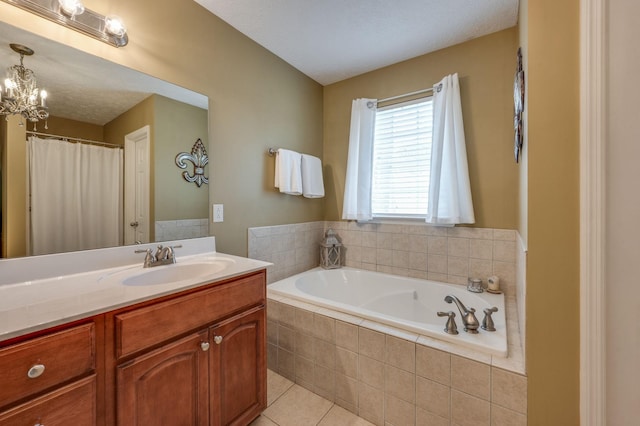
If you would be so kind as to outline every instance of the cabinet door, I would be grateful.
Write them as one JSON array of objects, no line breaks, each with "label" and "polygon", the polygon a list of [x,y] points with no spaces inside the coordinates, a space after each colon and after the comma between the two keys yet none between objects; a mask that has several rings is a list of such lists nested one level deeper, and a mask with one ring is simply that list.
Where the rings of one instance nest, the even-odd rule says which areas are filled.
[{"label": "cabinet door", "polygon": [[211,333],[212,339],[211,366],[210,370],[212,398],[211,425],[246,425],[254,418],[258,416],[266,406],[265,309],[260,307],[216,325],[212,327]]},{"label": "cabinet door", "polygon": [[209,346],[207,330],[178,340],[117,367],[117,422],[119,426],[130,425],[169,425],[173,426],[208,425],[209,396],[208,369]]}]

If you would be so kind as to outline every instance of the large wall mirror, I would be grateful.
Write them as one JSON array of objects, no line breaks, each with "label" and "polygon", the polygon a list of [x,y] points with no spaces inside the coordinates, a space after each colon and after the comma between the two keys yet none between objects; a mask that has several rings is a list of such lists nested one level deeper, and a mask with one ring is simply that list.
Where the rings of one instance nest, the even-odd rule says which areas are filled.
[{"label": "large wall mirror", "polygon": [[[199,138],[208,148],[208,97],[0,22],[0,85],[4,86],[6,69],[20,62],[20,56],[9,47],[10,43],[22,44],[34,50],[35,54],[24,58],[24,66],[34,71],[39,87],[48,90],[47,105],[50,116],[46,122],[31,123],[15,115],[0,118],[2,226],[2,257],[13,257],[71,251],[120,245],[208,236],[208,185],[198,186],[185,180],[175,162],[176,154],[190,151]],[[70,173],[69,157],[84,165],[77,176]],[[106,163],[90,163],[83,151],[88,151],[94,156],[109,158]],[[37,182],[51,183],[56,181],[61,193]],[[78,186],[79,197],[66,190]],[[102,189],[92,186],[93,182],[102,185]],[[104,168],[106,175],[98,174]]]}]

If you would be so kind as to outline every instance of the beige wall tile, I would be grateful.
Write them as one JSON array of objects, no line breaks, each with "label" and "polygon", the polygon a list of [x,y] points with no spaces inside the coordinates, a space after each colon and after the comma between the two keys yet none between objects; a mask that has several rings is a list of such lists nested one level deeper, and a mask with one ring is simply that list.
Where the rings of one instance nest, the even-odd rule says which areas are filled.
[{"label": "beige wall tile", "polygon": [[323,340],[318,339],[315,343],[315,354],[314,359],[315,363],[321,366],[334,370],[335,368],[335,344],[327,342]]},{"label": "beige wall tile", "polygon": [[358,378],[358,354],[343,348],[337,347],[335,349],[336,352],[335,357],[335,368],[336,372],[354,378]]},{"label": "beige wall tile", "polygon": [[336,383],[335,389],[336,393],[336,401],[340,400],[344,402],[350,406],[357,407],[358,401],[358,381],[354,378],[349,377],[345,375],[337,373],[335,377]]},{"label": "beige wall tile", "polygon": [[278,346],[281,348],[294,353],[295,345],[295,331],[291,328],[284,326],[280,324],[278,327]]},{"label": "beige wall tile", "polygon": [[433,236],[428,237],[428,253],[431,254],[443,255],[447,255],[448,251],[447,250],[447,237]]},{"label": "beige wall tile", "polygon": [[267,319],[275,322],[279,321],[280,317],[280,315],[279,315],[281,303],[271,299],[267,299]]},{"label": "beige wall tile", "polygon": [[403,400],[396,398],[388,394],[385,398],[385,422],[394,425],[411,425],[415,424],[415,406],[412,404]]},{"label": "beige wall tile", "polygon": [[377,249],[375,248],[364,248],[363,246],[362,255],[362,261],[363,263],[372,264],[376,264],[377,262]]},{"label": "beige wall tile", "polygon": [[427,268],[428,272],[432,273],[447,274],[448,268],[447,260],[447,256],[443,255],[436,255],[429,253],[427,260]]},{"label": "beige wall tile", "polygon": [[310,359],[314,359],[315,349],[315,342],[316,338],[309,334],[302,332],[296,332],[295,337],[295,350],[296,354],[304,357]]},{"label": "beige wall tile", "polygon": [[315,376],[314,381],[315,389],[314,391],[333,402],[335,396],[335,378],[336,372],[332,369],[330,369],[317,365],[315,367]]},{"label": "beige wall tile", "polygon": [[434,381],[417,376],[416,379],[416,405],[421,408],[431,413],[447,419],[450,418],[450,387],[441,384]]},{"label": "beige wall tile", "polygon": [[415,371],[415,343],[402,339],[387,335],[386,336],[386,363],[398,368],[414,373]]},{"label": "beige wall tile", "polygon": [[379,332],[373,331],[363,327],[359,327],[358,332],[358,352],[361,354],[380,361],[384,361],[385,353],[385,335]]},{"label": "beige wall tile", "polygon": [[450,386],[451,382],[451,356],[449,353],[434,349],[423,345],[417,344],[416,347],[416,373],[421,376],[435,381],[445,385]]},{"label": "beige wall tile", "polygon": [[428,255],[423,252],[413,252],[413,251],[409,253],[409,268],[415,270],[427,271],[427,263]]},{"label": "beige wall tile", "polygon": [[314,335],[318,338],[324,340],[328,342],[335,343],[335,320],[320,314],[314,313]]},{"label": "beige wall tile", "polygon": [[279,370],[278,369],[278,359],[277,355],[278,353],[278,349],[276,345],[272,344],[267,344],[267,365],[268,369],[275,371]]},{"label": "beige wall tile", "polygon": [[362,247],[374,248],[377,247],[377,236],[376,232],[362,232],[362,236],[361,243]]},{"label": "beige wall tile", "polygon": [[493,231],[493,238],[494,240],[498,240],[515,241],[516,239],[516,230],[494,229]]},{"label": "beige wall tile", "polygon": [[436,415],[420,408],[416,408],[416,426],[449,426],[450,424],[449,419],[443,418]]},{"label": "beige wall tile", "polygon": [[383,390],[385,377],[384,374],[384,362],[376,360],[363,355],[359,355],[358,360],[359,365],[358,372],[358,378],[361,382],[378,389]]},{"label": "beige wall tile", "polygon": [[394,251],[390,249],[387,249],[377,248],[376,257],[378,266],[393,266],[393,259]]},{"label": "beige wall tile", "polygon": [[335,325],[336,329],[336,345],[354,352],[358,352],[358,328],[356,325],[347,323],[342,321],[336,321]]},{"label": "beige wall tile", "polygon": [[359,401],[358,404],[358,415],[363,418],[379,426],[382,426],[384,421],[384,398],[383,391],[378,389],[373,388],[363,383],[359,383],[358,394]]},{"label": "beige wall tile", "polygon": [[507,409],[494,404],[491,404],[491,426],[527,426],[527,419],[525,414],[521,414]]},{"label": "beige wall tile", "polygon": [[490,403],[480,399],[452,389],[451,406],[451,419],[453,424],[461,426],[490,426]]},{"label": "beige wall tile", "polygon": [[393,253],[393,266],[396,268],[404,268],[408,269],[409,267],[409,252],[407,251],[402,251],[394,250]]},{"label": "beige wall tile", "polygon": [[313,383],[314,379],[314,363],[312,360],[304,358],[299,356],[295,356],[295,372],[296,382],[301,382]]},{"label": "beige wall tile", "polygon": [[469,258],[469,277],[480,278],[483,280],[483,284],[486,285],[487,278],[493,274],[493,264],[491,260],[477,259]]},{"label": "beige wall tile", "polygon": [[505,241],[495,240],[493,250],[493,260],[506,262],[515,263],[516,246],[515,241]]},{"label": "beige wall tile", "polygon": [[491,395],[491,368],[489,365],[454,355],[451,356],[451,386],[455,389],[488,401]]},{"label": "beige wall tile", "polygon": [[393,236],[393,242],[392,249],[398,251],[408,251],[409,249],[409,235],[405,233],[394,233]]},{"label": "beige wall tile", "polygon": [[278,310],[278,315],[280,323],[289,327],[293,328],[296,326],[295,313],[295,308],[292,306],[287,304],[281,303]]},{"label": "beige wall tile", "polygon": [[411,373],[405,371],[389,365],[385,365],[385,390],[387,395],[391,395],[399,398],[411,403],[415,403],[415,374]]},{"label": "beige wall tile", "polygon": [[361,426],[371,426],[373,425],[369,422],[340,407],[335,406],[331,408],[331,409],[318,425],[319,426],[334,426],[338,425]]},{"label": "beige wall tile", "polygon": [[460,257],[469,257],[470,240],[467,238],[463,238],[449,237],[448,240],[448,248],[447,253],[449,256]]},{"label": "beige wall tile", "polygon": [[527,381],[526,377],[496,368],[492,368],[492,378],[491,401],[495,404],[505,407],[522,414],[526,414],[527,410]]},{"label": "beige wall tile", "polygon": [[276,321],[267,320],[267,342],[271,344],[277,344],[277,340],[278,324]]},{"label": "beige wall tile", "polygon": [[468,258],[460,257],[455,257],[449,256],[447,259],[447,271],[448,275],[453,275],[467,277],[469,276],[469,265]]},{"label": "beige wall tile", "polygon": [[470,239],[470,248],[469,257],[478,259],[493,260],[493,240],[475,239]]},{"label": "beige wall tile", "polygon": [[277,360],[278,364],[277,373],[285,377],[290,380],[295,381],[295,358],[293,353],[282,349],[278,348]]},{"label": "beige wall tile", "polygon": [[422,235],[413,233],[409,235],[409,251],[420,253],[427,253],[428,247],[428,238],[426,235]]}]

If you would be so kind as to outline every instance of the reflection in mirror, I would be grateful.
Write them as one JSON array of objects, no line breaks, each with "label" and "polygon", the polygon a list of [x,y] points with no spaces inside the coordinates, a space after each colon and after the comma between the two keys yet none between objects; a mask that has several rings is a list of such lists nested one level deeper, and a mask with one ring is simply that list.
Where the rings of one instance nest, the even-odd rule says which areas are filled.
[{"label": "reflection in mirror", "polygon": [[[0,118],[1,175],[1,218],[2,258],[97,248],[118,245],[208,236],[208,185],[199,187],[184,180],[181,171],[175,164],[176,153],[190,151],[195,140],[199,139],[208,147],[208,98],[204,96],[0,22],[0,78],[4,79],[4,70],[15,62],[15,54],[9,47],[9,43],[19,43],[30,47],[36,54],[25,60],[25,65],[34,71],[39,85],[47,88],[49,117],[46,130],[44,122],[32,123],[14,115]],[[79,160],[82,151],[89,151],[89,156],[112,157],[89,166],[89,160]],[[61,162],[75,157],[79,175],[71,176],[72,166]],[[58,185],[58,189],[40,186],[40,182]],[[77,198],[75,208],[69,198]],[[42,149],[50,156],[39,155]]]}]

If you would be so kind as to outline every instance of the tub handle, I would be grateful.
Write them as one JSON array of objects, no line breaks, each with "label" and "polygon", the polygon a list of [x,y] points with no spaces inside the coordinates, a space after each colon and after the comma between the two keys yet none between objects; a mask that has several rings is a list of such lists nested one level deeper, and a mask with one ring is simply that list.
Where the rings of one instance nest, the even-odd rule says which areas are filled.
[{"label": "tub handle", "polygon": [[499,311],[497,307],[494,307],[490,308],[485,308],[483,311],[485,315],[485,316],[482,322],[481,328],[484,330],[489,331],[491,332],[496,331],[491,315],[493,314],[492,313]]},{"label": "tub handle", "polygon": [[457,327],[457,326],[454,319],[456,315],[454,311],[444,312],[441,311],[436,313],[440,317],[442,317],[447,316],[448,318],[444,331],[449,334],[456,335],[458,334]]}]

